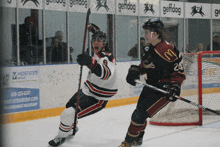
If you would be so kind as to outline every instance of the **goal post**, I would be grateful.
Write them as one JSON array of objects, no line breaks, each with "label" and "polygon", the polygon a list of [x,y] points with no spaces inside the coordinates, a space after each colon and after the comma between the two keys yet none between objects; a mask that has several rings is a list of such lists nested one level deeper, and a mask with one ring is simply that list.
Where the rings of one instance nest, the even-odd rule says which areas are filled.
[{"label": "goal post", "polygon": [[[220,111],[220,51],[202,51],[198,53],[190,53],[182,54],[183,58],[184,71],[186,76],[186,81],[185,79],[183,83],[181,89],[181,96],[194,102],[217,111]],[[210,113],[206,112],[200,108],[194,106],[178,100],[175,102],[170,102],[167,106],[162,109],[154,116],[150,120],[150,124],[156,125],[171,126],[175,126],[198,125],[202,125],[205,121],[213,121],[220,118],[219,116],[215,116],[215,114]],[[204,120],[204,116],[209,118]]]}]

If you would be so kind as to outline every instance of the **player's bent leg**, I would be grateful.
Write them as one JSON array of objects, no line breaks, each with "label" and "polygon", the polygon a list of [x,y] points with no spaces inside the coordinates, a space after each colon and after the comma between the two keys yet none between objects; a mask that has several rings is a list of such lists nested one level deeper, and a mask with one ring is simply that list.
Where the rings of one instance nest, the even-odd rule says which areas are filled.
[{"label": "player's bent leg", "polygon": [[[67,108],[61,113],[60,118],[60,123],[59,130],[58,134],[53,140],[49,141],[49,145],[53,146],[57,146],[61,145],[65,141],[68,136],[72,135],[73,131],[73,125],[75,114],[75,109],[72,107],[68,107],[70,108]],[[76,132],[78,131],[78,127],[76,125]]]},{"label": "player's bent leg", "polygon": [[139,135],[136,140],[131,143],[132,146],[138,146],[142,145],[143,139],[143,137],[145,133],[145,129],[147,125],[147,121],[146,119],[145,124],[141,130]]},{"label": "player's bent leg", "polygon": [[[125,138],[125,139],[124,143],[123,141],[120,147],[128,147],[126,146],[130,147],[126,144],[129,144],[131,147],[132,143],[134,146],[136,142],[136,144],[138,138],[140,144],[142,144],[142,140],[144,133],[144,131],[143,131],[146,127],[146,120],[149,116],[147,112],[143,110],[139,109],[137,109],[133,112],[130,125],[128,129],[128,131]],[[142,134],[139,133],[142,132]]]},{"label": "player's bent leg", "polygon": [[58,135],[60,137],[66,137],[72,134],[73,129],[71,128],[73,128],[73,124],[75,115],[75,109],[72,107],[71,107],[64,109],[65,110],[61,113],[60,118],[60,123]]}]

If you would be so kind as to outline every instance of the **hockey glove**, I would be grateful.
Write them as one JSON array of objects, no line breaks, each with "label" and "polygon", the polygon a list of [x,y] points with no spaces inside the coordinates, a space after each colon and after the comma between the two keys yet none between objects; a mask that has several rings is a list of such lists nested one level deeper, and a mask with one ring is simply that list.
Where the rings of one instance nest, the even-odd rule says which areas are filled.
[{"label": "hockey glove", "polygon": [[174,102],[178,99],[174,97],[176,96],[175,95],[179,96],[180,94],[180,88],[178,84],[176,83],[171,83],[168,89],[168,93],[169,92],[166,97],[166,99],[172,102]]},{"label": "hockey glove", "polygon": [[136,82],[135,81],[136,79],[140,79],[140,75],[139,77],[140,73],[139,66],[132,65],[129,69],[126,79],[127,83],[132,84],[130,85],[136,86]]},{"label": "hockey glove", "polygon": [[92,23],[89,23],[88,26],[88,30],[93,33],[97,30],[100,30],[100,28],[96,25]]},{"label": "hockey glove", "polygon": [[82,65],[86,65],[89,69],[94,70],[96,68],[97,64],[97,60],[90,56],[86,54],[80,54],[76,57],[78,58],[76,59],[78,64],[84,66]]}]

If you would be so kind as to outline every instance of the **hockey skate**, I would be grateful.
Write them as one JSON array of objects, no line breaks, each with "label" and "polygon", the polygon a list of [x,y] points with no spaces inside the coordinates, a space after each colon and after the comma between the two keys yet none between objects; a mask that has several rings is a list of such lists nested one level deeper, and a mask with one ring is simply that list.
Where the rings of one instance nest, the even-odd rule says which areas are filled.
[{"label": "hockey skate", "polygon": [[[47,143],[51,146],[58,146],[64,143],[67,138],[70,138],[74,136],[73,134],[70,135],[65,138],[62,138],[57,136],[52,140],[51,140]],[[75,132],[76,131],[75,133],[80,129],[76,126],[75,130],[76,128]]]},{"label": "hockey skate", "polygon": [[50,143],[47,143],[51,146],[58,146],[65,142],[66,138],[62,138],[56,137],[52,140],[48,142]]},{"label": "hockey skate", "polygon": [[137,140],[132,142],[131,145],[132,146],[138,146],[142,145],[143,138],[137,138]]},{"label": "hockey skate", "polygon": [[127,143],[129,142],[123,141],[119,147],[131,147],[131,144]]}]

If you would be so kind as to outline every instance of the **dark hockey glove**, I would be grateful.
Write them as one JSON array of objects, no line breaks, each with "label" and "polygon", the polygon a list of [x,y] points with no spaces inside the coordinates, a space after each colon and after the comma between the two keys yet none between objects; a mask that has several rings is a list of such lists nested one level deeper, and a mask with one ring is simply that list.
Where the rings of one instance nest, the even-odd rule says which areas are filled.
[{"label": "dark hockey glove", "polygon": [[136,86],[136,82],[135,81],[136,79],[140,79],[140,73],[139,66],[132,65],[129,69],[128,72],[126,79],[127,83],[132,84],[130,85]]},{"label": "dark hockey glove", "polygon": [[78,64],[84,66],[82,65],[86,65],[89,69],[94,70],[96,68],[97,64],[97,60],[90,56],[86,54],[80,54],[76,57],[78,58],[76,59]]},{"label": "dark hockey glove", "polygon": [[100,28],[96,25],[92,23],[89,23],[87,27],[89,31],[93,33],[97,30],[100,30]]},{"label": "dark hockey glove", "polygon": [[179,96],[180,94],[180,88],[178,84],[176,83],[171,83],[169,87],[168,88],[168,92],[169,92],[166,97],[166,99],[172,102],[174,102],[178,99],[174,97],[176,96],[175,95]]}]

